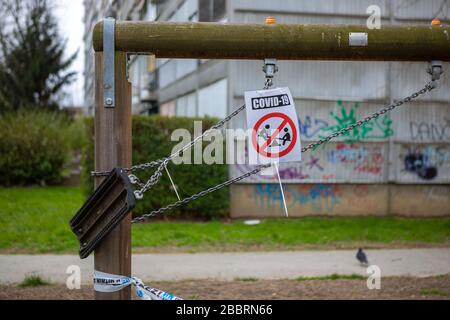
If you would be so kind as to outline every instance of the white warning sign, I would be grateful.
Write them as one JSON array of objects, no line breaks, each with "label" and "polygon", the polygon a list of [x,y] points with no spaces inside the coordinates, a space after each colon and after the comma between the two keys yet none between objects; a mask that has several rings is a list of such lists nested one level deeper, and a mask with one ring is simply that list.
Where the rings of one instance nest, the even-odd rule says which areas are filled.
[{"label": "white warning sign", "polygon": [[249,158],[251,164],[258,163],[266,163],[275,161],[284,162],[288,162],[301,161],[301,147],[299,125],[294,103],[289,88],[277,88],[268,90],[250,91],[245,93],[245,98],[247,119],[247,123],[249,131]]}]

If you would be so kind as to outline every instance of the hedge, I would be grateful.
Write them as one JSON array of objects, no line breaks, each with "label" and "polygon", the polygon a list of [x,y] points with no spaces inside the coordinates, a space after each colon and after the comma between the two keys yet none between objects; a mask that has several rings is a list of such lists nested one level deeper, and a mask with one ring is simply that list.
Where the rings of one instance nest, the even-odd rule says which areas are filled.
[{"label": "hedge", "polygon": [[64,166],[70,158],[73,140],[71,138],[74,134],[71,122],[62,113],[54,113],[34,111],[21,111],[17,113],[2,114],[0,117],[0,185],[21,185],[58,183],[62,179],[64,172]]},{"label": "hedge", "polygon": [[[132,144],[132,153],[133,165],[165,157],[171,153],[173,147],[180,142],[170,142],[170,136],[175,129],[184,128],[192,133],[194,129],[194,120],[202,121],[203,131],[213,125],[218,120],[211,118],[187,118],[175,117],[169,118],[155,115],[149,116],[135,115],[133,119],[132,129],[133,133]],[[204,164],[176,165],[171,162],[168,167],[181,198],[194,194],[227,179],[227,166],[219,164],[208,165]],[[229,202],[228,189],[225,188],[188,204],[178,209],[174,209],[166,214],[171,217],[196,218],[218,218],[223,217],[228,213]],[[145,195],[143,200],[139,201],[133,212],[134,216],[143,214],[171,203],[177,200],[169,179],[164,171],[161,181],[149,190]],[[87,197],[93,190],[93,179],[90,174],[94,167],[94,136],[93,119],[89,118],[85,120],[88,137],[88,141],[83,153],[83,172],[82,177],[84,193]],[[136,174],[143,182],[154,172],[154,168]]]}]

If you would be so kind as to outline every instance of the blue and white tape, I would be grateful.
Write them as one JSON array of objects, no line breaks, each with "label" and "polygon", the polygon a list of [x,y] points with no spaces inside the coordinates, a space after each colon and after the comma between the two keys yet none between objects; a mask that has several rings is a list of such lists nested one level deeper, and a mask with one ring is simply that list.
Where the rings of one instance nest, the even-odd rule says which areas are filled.
[{"label": "blue and white tape", "polygon": [[94,285],[94,290],[100,292],[117,292],[130,285],[135,285],[136,295],[142,300],[183,300],[183,299],[158,289],[152,288],[145,285],[141,279],[135,277],[131,277],[116,275],[98,271],[94,271],[94,275],[93,279]]}]

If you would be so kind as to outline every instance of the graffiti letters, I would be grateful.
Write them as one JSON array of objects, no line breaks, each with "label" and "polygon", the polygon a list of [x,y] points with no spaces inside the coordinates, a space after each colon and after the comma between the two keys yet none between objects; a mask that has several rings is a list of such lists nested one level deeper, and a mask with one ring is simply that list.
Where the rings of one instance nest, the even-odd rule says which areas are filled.
[{"label": "graffiti letters", "polygon": [[325,170],[324,169],[320,164],[319,162],[320,160],[319,158],[312,155],[310,158],[310,159],[307,163],[306,161],[306,166],[308,166],[308,169],[312,170],[310,169],[316,168],[321,171]]},{"label": "graffiti letters", "polygon": [[384,160],[383,152],[381,147],[374,147],[369,149],[360,144],[337,143],[336,148],[327,153],[327,158],[330,164],[335,164],[349,166],[357,173],[367,173],[375,175],[378,175],[382,173]]},{"label": "graffiti letters", "polygon": [[412,140],[417,141],[450,141],[450,119],[446,119],[446,121],[441,123],[431,123],[423,121],[421,122],[413,122],[415,121],[410,122],[410,135]]},{"label": "graffiti letters", "polygon": [[[362,141],[368,139],[385,139],[391,137],[393,134],[392,121],[389,115],[385,114],[368,122],[345,133],[342,136],[346,142],[351,142]],[[356,111],[359,107],[359,103],[355,103],[349,108],[346,107],[342,101],[338,101],[339,113],[331,112],[330,114],[336,123],[322,129],[319,137],[322,138],[327,135],[345,128],[353,123],[357,122]]]},{"label": "graffiti letters", "polygon": [[[342,208],[357,208],[364,206],[377,212],[380,207],[380,202],[378,197],[374,196],[369,185],[347,185],[325,184],[310,184],[294,185],[290,184],[284,186],[285,197],[288,208],[298,212],[313,212],[319,214],[333,214],[338,212],[342,212]],[[257,208],[264,211],[271,210],[283,210],[283,200],[280,194],[280,190],[278,184],[257,184],[249,187],[244,198],[255,203]]]},{"label": "graffiti letters", "polygon": [[339,190],[340,190],[338,185],[325,185],[319,184],[309,186],[295,190],[292,194],[291,206],[298,205],[305,205],[310,204],[315,211],[331,213],[335,207],[339,202],[338,195],[339,197]]},{"label": "graffiti letters", "polygon": [[[280,167],[279,170],[280,178],[284,180],[302,180],[309,179],[310,175],[304,172],[304,168],[300,165],[301,166],[287,166],[289,167],[284,166]],[[262,177],[254,176],[249,178],[256,181],[267,180],[271,181],[275,181],[278,179],[274,171],[273,174],[261,176]],[[239,170],[239,174],[243,174],[252,170],[255,169],[255,166],[245,165],[238,165],[235,167]]]},{"label": "graffiti letters", "polygon": [[255,192],[255,196],[260,207],[266,208],[270,208],[277,207],[282,208],[283,204],[279,186],[275,184],[261,184],[254,187],[256,188]]},{"label": "graffiti letters", "polygon": [[322,130],[328,127],[329,125],[327,121],[320,119],[316,119],[312,120],[311,116],[305,116],[304,122],[303,120],[299,119],[300,129],[301,136],[307,138],[312,138],[319,134]]},{"label": "graffiti letters", "polygon": [[[304,173],[303,172],[303,168],[301,167],[288,167],[286,168],[280,168],[279,170],[280,178],[283,179],[296,179],[300,180],[309,179],[311,175]],[[273,179],[276,179],[275,175]]]},{"label": "graffiti letters", "polygon": [[[316,153],[306,154],[302,163],[292,163],[280,165],[279,171],[281,179],[288,182],[311,181],[317,182],[326,181],[339,181],[346,180],[350,177],[364,178],[365,179],[375,177],[379,179],[383,177],[386,159],[384,153],[385,150],[382,145],[378,144],[352,143],[341,142],[333,144],[330,144]],[[251,177],[246,181],[259,182],[277,182],[277,177],[274,170],[261,175],[256,175]],[[253,170],[256,167],[246,164],[239,164],[234,167],[236,172],[233,176],[237,176]]]},{"label": "graffiti letters", "polygon": [[[316,184],[318,185],[292,186],[285,189],[285,195],[287,207],[293,207],[299,205],[311,205],[314,210],[320,212],[332,212],[334,208],[339,202],[340,187],[337,185],[328,185]],[[279,186],[275,184],[261,184],[255,186],[254,195],[258,204],[263,208],[267,209],[276,208],[282,208],[283,205],[280,193]]]}]

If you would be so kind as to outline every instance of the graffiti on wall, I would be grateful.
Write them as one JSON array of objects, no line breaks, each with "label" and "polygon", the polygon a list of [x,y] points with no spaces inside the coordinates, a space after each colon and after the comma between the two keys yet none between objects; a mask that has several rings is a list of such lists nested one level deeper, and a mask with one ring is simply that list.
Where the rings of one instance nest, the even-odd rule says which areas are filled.
[{"label": "graffiti on wall", "polygon": [[384,161],[384,157],[381,146],[377,146],[369,148],[359,143],[338,143],[333,149],[327,152],[327,159],[330,164],[341,165],[349,167],[356,173],[365,173],[373,175],[378,175],[382,173]]},{"label": "graffiti on wall", "polygon": [[[320,150],[305,155],[303,161],[299,163],[280,164],[279,172],[280,176],[283,181],[320,181],[329,182],[338,179],[347,180],[351,177],[368,178],[375,177],[379,178],[383,176],[385,165],[384,147],[379,144],[349,143],[342,142],[331,144]],[[252,176],[247,182],[276,182],[277,178],[274,171],[272,174]],[[235,167],[236,172],[235,176],[243,174],[254,169],[254,167],[246,164],[240,164]]]},{"label": "graffiti on wall", "polygon": [[[365,208],[374,212],[378,212],[383,206],[379,200],[379,194],[373,190],[372,193],[369,185],[357,185],[317,184],[305,184],[301,185],[288,185],[284,189],[286,204],[289,209],[319,214],[334,214],[340,205],[343,208]],[[246,195],[242,201],[249,201],[254,206],[263,211],[269,211],[280,210],[281,213],[284,205],[278,184],[257,184],[248,188]]]},{"label": "graffiti on wall", "polygon": [[[303,118],[305,119],[299,119],[301,136],[307,138],[322,138],[332,133],[340,130],[360,120],[356,117],[356,112],[360,105],[358,102],[353,103],[349,108],[341,101],[337,101],[339,112],[330,112],[330,119],[324,119],[314,118],[308,115]],[[342,135],[344,142],[352,142],[363,141],[367,139],[385,139],[391,137],[394,132],[392,126],[392,121],[389,115],[385,114],[361,126],[349,131]]]},{"label": "graffiti on wall", "polygon": [[326,120],[314,118],[314,119],[310,116],[308,115],[304,117],[303,122],[299,117],[300,136],[306,138],[312,138],[316,137],[320,134],[322,130],[327,130],[325,129],[329,127],[329,123]]},{"label": "graffiti on wall", "polygon": [[415,175],[422,180],[433,180],[438,177],[443,168],[450,165],[450,153],[448,148],[443,146],[416,146],[414,147],[407,147],[406,152],[401,155],[404,166],[404,171]]},{"label": "graffiti on wall", "polygon": [[[293,180],[298,181],[306,180],[311,178],[311,174],[304,168],[303,164],[295,164],[287,166],[283,164],[283,166],[280,166],[279,169],[280,178],[285,181]],[[255,175],[250,177],[247,181],[255,182],[270,181],[277,182],[277,177],[274,171],[270,171],[267,175],[263,173],[259,175]],[[247,164],[239,164],[235,166],[237,172],[235,176],[239,175],[244,174],[255,169],[255,167]]]},{"label": "graffiti on wall", "polygon": [[[288,188],[284,190],[285,192],[286,203],[288,208],[300,205],[310,205],[315,211],[322,212],[332,212],[334,208],[339,202],[340,187],[337,185],[328,185],[319,184],[315,185],[305,185],[294,188]],[[278,184],[259,184],[254,186],[254,199],[261,208],[268,209],[283,209],[283,204]]]},{"label": "graffiti on wall", "polygon": [[446,141],[450,141],[450,119],[445,119],[445,121],[438,123],[423,121],[410,121],[410,136],[413,141],[434,141],[439,142]]},{"label": "graffiti on wall", "polygon": [[[394,178],[399,182],[428,183],[441,183],[450,181],[450,146],[442,142],[450,142],[450,119],[445,114],[437,121],[402,119],[407,121],[399,139],[410,139],[415,142],[422,142],[420,145],[404,144],[398,146],[396,142],[392,145],[388,145],[385,140],[394,135],[393,123],[389,115],[385,114],[364,125],[349,132],[340,141],[324,144],[315,150],[304,154],[304,160],[300,163],[280,164],[280,175],[284,182],[330,183],[353,182],[374,183],[391,181],[387,172],[389,152],[396,163],[395,170],[390,178]],[[341,129],[357,121],[361,114],[368,114],[362,110],[363,103],[345,103],[338,100],[336,109],[324,116],[301,113],[300,124],[302,138],[314,140]],[[277,176],[273,175],[257,175],[250,178],[244,182],[259,183],[277,182]],[[249,172],[253,167],[245,165],[238,165],[232,169],[232,176]],[[423,145],[428,142],[439,142],[439,145]]]},{"label": "graffiti on wall", "polygon": [[309,159],[305,162],[305,164],[309,170],[318,169],[316,170],[322,171],[324,170],[323,166],[320,163],[320,158],[313,155],[311,155]]}]

